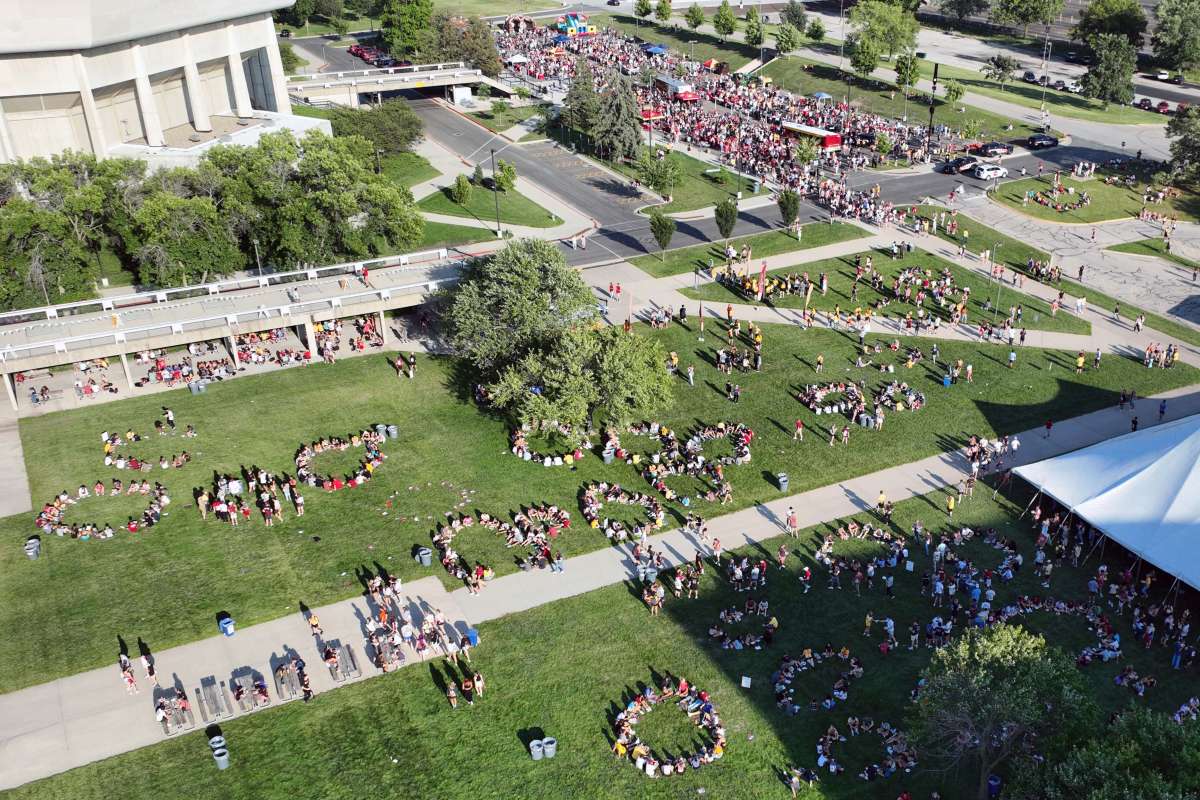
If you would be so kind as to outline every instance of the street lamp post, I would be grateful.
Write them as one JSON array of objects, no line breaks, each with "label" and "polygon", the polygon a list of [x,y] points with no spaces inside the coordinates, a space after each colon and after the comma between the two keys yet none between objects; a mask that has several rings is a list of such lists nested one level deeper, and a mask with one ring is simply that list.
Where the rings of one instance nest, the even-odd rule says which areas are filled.
[{"label": "street lamp post", "polygon": [[261,278],[263,273],[262,270],[262,265],[259,250],[259,244],[257,238],[252,239],[259,276]]},{"label": "street lamp post", "polygon": [[997,287],[996,300],[996,304],[993,310],[993,326],[996,320],[996,315],[998,311],[1003,281],[1001,272],[996,269],[996,265],[999,263],[998,258],[998,254],[1001,244],[997,241],[993,246],[991,260],[992,270],[996,280]]},{"label": "street lamp post", "polygon": [[493,147],[490,151],[491,167],[493,183],[493,190],[495,202],[496,222],[496,234],[498,238],[502,238],[502,232],[500,220],[499,191],[495,162],[495,151]]},{"label": "street lamp post", "polygon": [[1052,43],[1049,38],[1050,27],[1046,26],[1041,75],[1039,80],[1043,80],[1042,87],[1041,109],[1044,113],[1046,109],[1046,92],[1049,82],[1046,70],[1048,61],[1052,47]]}]

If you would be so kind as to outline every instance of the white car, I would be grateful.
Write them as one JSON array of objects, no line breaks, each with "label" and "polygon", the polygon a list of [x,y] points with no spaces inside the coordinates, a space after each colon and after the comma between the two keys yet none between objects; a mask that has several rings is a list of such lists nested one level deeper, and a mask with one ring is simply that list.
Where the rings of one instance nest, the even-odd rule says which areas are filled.
[{"label": "white car", "polygon": [[979,179],[986,180],[1001,178],[1006,178],[1009,174],[1007,168],[992,164],[978,164],[973,170],[974,176]]},{"label": "white car", "polygon": [[1156,74],[1156,79],[1162,81],[1168,81],[1171,77],[1171,73],[1167,70],[1158,70]]},{"label": "white car", "polygon": [[1069,93],[1078,94],[1082,93],[1083,89],[1082,85],[1077,81],[1073,81],[1068,84],[1066,89]]}]

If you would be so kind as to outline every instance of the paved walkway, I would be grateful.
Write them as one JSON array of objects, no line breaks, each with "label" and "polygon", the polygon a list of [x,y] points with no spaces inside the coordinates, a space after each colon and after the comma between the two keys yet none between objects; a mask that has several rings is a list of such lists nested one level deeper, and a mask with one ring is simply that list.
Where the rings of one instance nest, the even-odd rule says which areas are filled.
[{"label": "paved walkway", "polygon": [[[283,702],[275,687],[274,669],[297,655],[305,660],[313,689],[320,693],[382,673],[372,665],[367,651],[365,621],[377,611],[369,597],[363,596],[311,610],[318,615],[325,634],[318,645],[300,611],[282,618],[240,630],[232,637],[216,636],[151,655],[162,689],[152,686],[138,662],[140,639],[129,640],[128,648],[138,679],[139,695],[128,695],[116,665],[109,666],[0,696],[0,718],[5,721],[0,737],[0,791],[158,742],[167,737],[155,719],[154,705],[158,696],[173,697],[176,686],[184,690],[192,703],[196,729],[203,730],[207,723],[200,714],[199,687],[213,682],[229,691],[226,701],[233,713],[206,721],[218,724],[245,714],[232,699],[233,679],[248,676],[265,681],[271,696],[270,708]],[[403,595],[416,624],[439,608],[460,636],[468,627],[462,611],[435,576],[403,586]],[[335,680],[322,662],[322,646],[351,645],[362,674]],[[421,663],[415,652],[405,647],[407,664]]]},{"label": "paved walkway", "polygon": [[26,471],[17,415],[6,405],[0,408],[0,449],[6,454],[6,467],[0,471],[0,518],[30,512],[33,508],[30,488]]}]

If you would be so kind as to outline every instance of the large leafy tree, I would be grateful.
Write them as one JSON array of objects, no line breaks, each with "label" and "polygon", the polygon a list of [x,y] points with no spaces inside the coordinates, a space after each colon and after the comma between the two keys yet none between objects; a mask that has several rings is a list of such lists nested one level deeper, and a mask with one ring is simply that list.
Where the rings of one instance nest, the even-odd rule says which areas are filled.
[{"label": "large leafy tree", "polygon": [[779,193],[777,203],[780,213],[783,226],[789,229],[795,224],[799,216],[800,202],[799,195],[794,191],[790,189],[785,189]]},{"label": "large leafy tree", "polygon": [[316,0],[295,0],[292,6],[284,11],[284,20],[292,25],[302,26],[306,25],[309,19],[316,11]]},{"label": "large leafy tree", "polygon": [[798,30],[804,30],[807,24],[807,17],[804,5],[797,0],[789,0],[788,4],[780,11],[781,22],[788,24]]},{"label": "large leafy tree", "polygon": [[650,0],[635,0],[634,9],[635,15],[640,19],[644,19],[652,14],[653,6]]},{"label": "large leafy tree", "polygon": [[669,196],[682,179],[682,169],[677,159],[672,158],[668,155],[661,158],[647,150],[643,150],[638,157],[637,168],[640,180],[655,191],[665,196]]},{"label": "large leafy tree", "polygon": [[697,3],[693,3],[687,10],[685,15],[685,19],[690,29],[695,30],[705,23],[705,16],[702,8]]},{"label": "large leafy tree", "polygon": [[330,121],[335,136],[359,135],[369,140],[374,147],[388,153],[409,152],[422,136],[422,121],[405,101],[389,100],[375,108],[355,108],[339,107],[333,111]]},{"label": "large leafy tree", "polygon": [[865,81],[869,81],[874,71],[878,66],[882,55],[879,49],[879,43],[874,38],[864,38],[854,35],[850,40],[850,65],[854,73]]},{"label": "large leafy tree", "polygon": [[1117,34],[1127,37],[1134,48],[1140,48],[1147,25],[1147,19],[1140,3],[1135,0],[1092,0],[1083,10],[1077,23],[1071,31],[1072,38],[1079,41],[1089,42],[1092,38],[1101,34]]},{"label": "large leafy tree", "polygon": [[1177,181],[1200,181],[1200,107],[1192,106],[1175,114],[1168,123],[1167,133],[1170,140],[1171,166]]},{"label": "large leafy tree", "polygon": [[746,11],[745,21],[744,42],[751,47],[760,47],[764,41],[764,30],[761,21],[760,14],[756,7],[752,7]]},{"label": "large leafy tree", "polygon": [[736,201],[731,198],[726,198],[715,206],[715,220],[721,237],[727,240],[730,238],[736,225],[738,214],[738,207]]},{"label": "large leafy tree", "polygon": [[1082,80],[1083,91],[1087,96],[1100,100],[1106,108],[1109,103],[1126,104],[1134,98],[1132,79],[1137,63],[1137,50],[1125,35],[1117,33],[1104,33],[1092,37],[1089,42],[1094,54],[1094,60]]},{"label": "large leafy tree", "polygon": [[428,42],[428,36],[432,33],[431,24],[433,13],[433,0],[385,0],[381,7],[380,23],[383,40],[391,52],[398,55],[418,52],[422,45]]},{"label": "large leafy tree", "polygon": [[67,217],[62,213],[39,207],[36,203],[13,197],[5,205],[0,227],[0,262],[4,263],[0,270],[0,298],[10,307],[48,304],[79,299],[88,295],[92,290],[97,273],[94,263],[86,249],[73,234]]},{"label": "large leafy tree", "polygon": [[458,352],[466,358],[485,376],[495,376],[531,351],[547,348],[571,328],[591,325],[599,315],[591,291],[574,268],[569,268],[555,243],[528,239],[511,243],[492,257],[478,260],[472,265],[454,293],[448,314],[451,341]]},{"label": "large leafy tree", "polygon": [[1067,737],[1090,724],[1095,712],[1072,657],[1047,645],[1044,639],[1016,626],[1001,625],[983,630],[969,630],[950,645],[936,652],[924,673],[925,683],[916,709],[914,732],[922,757],[948,768],[957,766],[976,770],[978,800],[988,797],[987,779],[998,767],[1036,741],[1043,750],[1054,736]]},{"label": "large leafy tree", "polygon": [[903,90],[906,96],[908,95],[919,79],[919,61],[914,52],[906,51],[896,57],[894,63],[894,70],[896,74],[896,85]]},{"label": "large leafy tree", "polygon": [[737,27],[737,23],[736,18],[728,0],[722,0],[713,18],[713,24],[716,31],[723,39],[733,34]]},{"label": "large leafy tree", "polygon": [[672,13],[672,9],[671,0],[659,0],[655,7],[655,18],[661,23],[665,23],[670,20]]},{"label": "large leafy tree", "polygon": [[600,153],[610,160],[635,157],[641,148],[642,138],[641,120],[632,84],[626,75],[613,75],[609,86],[600,101],[599,113],[593,127],[595,143]]},{"label": "large leafy tree", "polygon": [[915,48],[919,25],[914,15],[900,6],[884,0],[865,0],[854,6],[850,13],[850,20],[856,42],[864,43],[878,54],[892,56],[899,52]]},{"label": "large leafy tree", "polygon": [[1134,706],[1120,714],[1107,726],[1078,741],[1064,754],[1045,762],[1024,764],[1014,774],[1008,793],[1019,800],[1134,800],[1186,800],[1200,795],[1200,728],[1193,724],[1178,724],[1165,714]]},{"label": "large leafy tree", "polygon": [[1049,24],[1055,20],[1061,12],[1064,4],[1064,0],[995,0],[992,9],[992,18],[996,23],[1018,25],[1022,26],[1023,34],[1028,32],[1029,25],[1036,23]]},{"label": "large leafy tree", "polygon": [[969,17],[983,14],[989,9],[989,0],[941,0],[940,7],[942,12],[962,21]]},{"label": "large leafy tree", "polygon": [[775,35],[776,49],[780,54],[786,56],[796,49],[799,44],[799,38],[798,29],[786,22],[781,24],[777,27]]},{"label": "large leafy tree", "polygon": [[139,283],[150,286],[173,286],[206,281],[210,277],[225,276],[245,266],[245,259],[234,235],[209,197],[183,197],[167,192],[158,192],[147,198],[133,218],[143,244],[137,254]]},{"label": "large leafy tree", "polygon": [[1174,69],[1182,71],[1200,66],[1200,0],[1163,0],[1155,7],[1156,27],[1152,39],[1155,55]]}]

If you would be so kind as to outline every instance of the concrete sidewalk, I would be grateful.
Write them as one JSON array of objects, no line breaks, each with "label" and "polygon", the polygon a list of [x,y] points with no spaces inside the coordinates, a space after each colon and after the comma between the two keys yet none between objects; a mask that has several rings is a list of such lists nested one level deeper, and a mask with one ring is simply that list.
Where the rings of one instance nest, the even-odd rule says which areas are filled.
[{"label": "concrete sidewalk", "polygon": [[[365,619],[377,611],[369,597],[362,596],[314,609],[325,632],[319,645],[299,610],[282,618],[240,630],[232,637],[217,636],[152,654],[161,689],[149,683],[138,661],[138,647],[130,641],[129,650],[140,691],[136,696],[126,693],[117,664],[109,666],[0,696],[0,718],[5,721],[0,738],[0,791],[161,741],[166,738],[154,714],[157,697],[173,697],[176,686],[184,690],[192,702],[197,731],[205,728],[196,694],[197,687],[212,680],[232,685],[233,676],[253,675],[266,683],[272,699],[268,709],[284,702],[275,691],[273,669],[297,655],[305,660],[313,689],[319,694],[343,685],[383,674],[371,662],[366,643]],[[427,577],[404,586],[402,593],[416,624],[440,609],[459,636],[469,627],[461,610],[436,577]],[[321,657],[324,644],[352,646],[362,675],[335,682]],[[219,724],[246,714],[230,699],[233,715],[208,720]],[[422,662],[411,649],[405,647],[406,666]]]}]

